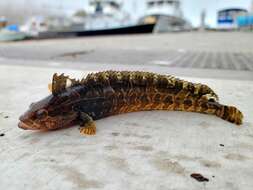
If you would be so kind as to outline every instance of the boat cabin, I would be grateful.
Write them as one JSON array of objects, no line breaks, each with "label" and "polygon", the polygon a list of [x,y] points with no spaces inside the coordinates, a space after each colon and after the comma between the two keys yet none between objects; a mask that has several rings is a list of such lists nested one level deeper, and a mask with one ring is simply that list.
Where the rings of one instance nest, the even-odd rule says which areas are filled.
[{"label": "boat cabin", "polygon": [[122,4],[120,1],[110,0],[91,0],[89,3],[89,9],[92,15],[93,14],[113,14],[118,11],[120,11]]},{"label": "boat cabin", "polygon": [[146,3],[146,10],[147,14],[161,14],[169,16],[175,16],[182,17],[181,4],[179,0],[147,0]]}]

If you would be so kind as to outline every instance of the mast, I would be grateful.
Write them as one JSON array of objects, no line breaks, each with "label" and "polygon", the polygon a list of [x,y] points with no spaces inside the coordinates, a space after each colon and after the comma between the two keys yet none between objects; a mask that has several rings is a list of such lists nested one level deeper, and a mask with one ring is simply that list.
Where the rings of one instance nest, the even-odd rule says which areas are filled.
[{"label": "mast", "polygon": [[250,12],[253,13],[253,0],[251,1]]}]

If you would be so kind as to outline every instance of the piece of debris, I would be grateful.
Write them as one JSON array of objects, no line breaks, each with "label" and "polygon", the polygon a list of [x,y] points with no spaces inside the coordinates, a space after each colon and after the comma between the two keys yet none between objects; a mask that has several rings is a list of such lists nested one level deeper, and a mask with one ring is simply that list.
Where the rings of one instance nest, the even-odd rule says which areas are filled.
[{"label": "piece of debris", "polygon": [[119,136],[119,133],[115,132],[113,132],[112,135],[115,136]]},{"label": "piece of debris", "polygon": [[64,53],[58,56],[59,57],[70,57],[74,58],[78,56],[88,54],[93,52],[95,50],[90,50],[86,51],[82,51],[72,52]]},{"label": "piece of debris", "polygon": [[9,118],[9,116],[4,116],[5,119]]},{"label": "piece of debris", "polygon": [[2,137],[6,135],[4,133],[0,133],[0,137]]},{"label": "piece of debris", "polygon": [[224,144],[220,144],[220,146],[224,147]]},{"label": "piece of debris", "polygon": [[191,177],[195,179],[200,182],[206,182],[204,181],[208,182],[209,180],[210,179],[206,178],[202,175],[198,173],[194,173],[190,175],[192,176]]}]

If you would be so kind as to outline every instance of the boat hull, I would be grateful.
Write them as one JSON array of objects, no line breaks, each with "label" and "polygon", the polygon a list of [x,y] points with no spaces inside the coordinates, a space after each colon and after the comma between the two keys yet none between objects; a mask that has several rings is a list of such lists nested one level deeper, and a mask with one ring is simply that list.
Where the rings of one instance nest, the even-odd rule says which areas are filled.
[{"label": "boat hull", "polygon": [[115,28],[98,30],[80,31],[57,31],[43,32],[39,33],[38,37],[35,37],[39,39],[56,38],[65,38],[70,37],[68,38],[75,37],[91,36],[104,35],[115,35],[132,34],[151,33],[152,33],[154,28],[155,24],[144,24],[140,25],[137,25],[125,27]]}]

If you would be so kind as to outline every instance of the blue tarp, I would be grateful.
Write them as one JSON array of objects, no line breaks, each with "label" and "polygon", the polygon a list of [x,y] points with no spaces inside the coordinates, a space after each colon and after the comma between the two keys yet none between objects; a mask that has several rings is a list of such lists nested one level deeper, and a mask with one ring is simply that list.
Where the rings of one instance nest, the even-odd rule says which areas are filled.
[{"label": "blue tarp", "polygon": [[10,30],[8,31],[13,31],[18,32],[19,30],[19,29],[18,25],[16,25],[12,24],[14,25],[9,25],[4,29]]},{"label": "blue tarp", "polygon": [[253,24],[253,15],[249,15],[247,16],[238,16],[237,19],[237,25],[240,27],[248,26],[252,26]]}]

